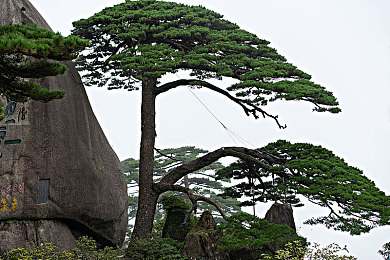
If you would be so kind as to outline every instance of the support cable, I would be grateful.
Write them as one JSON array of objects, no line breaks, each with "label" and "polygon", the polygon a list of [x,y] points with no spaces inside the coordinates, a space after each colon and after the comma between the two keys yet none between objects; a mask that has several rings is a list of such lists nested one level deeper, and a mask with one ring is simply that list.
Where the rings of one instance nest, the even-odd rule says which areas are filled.
[{"label": "support cable", "polygon": [[245,146],[251,146],[255,148],[255,146],[251,144],[251,143],[247,141],[239,135],[230,129],[224,124],[222,122],[207,106],[192,90],[190,86],[187,86],[188,89],[194,96],[205,108],[221,125],[225,130],[228,134],[235,144],[237,147],[237,143],[234,138],[234,137],[239,141]]}]

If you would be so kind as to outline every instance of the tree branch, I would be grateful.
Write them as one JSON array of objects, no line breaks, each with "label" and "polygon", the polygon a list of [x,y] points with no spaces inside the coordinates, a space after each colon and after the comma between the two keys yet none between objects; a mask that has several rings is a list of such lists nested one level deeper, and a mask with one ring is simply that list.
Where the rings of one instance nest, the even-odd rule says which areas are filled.
[{"label": "tree branch", "polygon": [[154,148],[155,151],[161,155],[168,158],[178,162],[183,162],[180,160],[178,160],[174,158],[173,157],[166,154],[162,153],[160,149]]},{"label": "tree branch", "polygon": [[216,92],[225,96],[237,104],[243,109],[247,116],[253,115],[257,119],[260,117],[256,114],[261,113],[264,118],[269,117],[273,119],[277,124],[280,129],[284,129],[288,126],[284,125],[281,125],[279,121],[277,115],[272,115],[268,113],[256,105],[252,104],[245,100],[237,98],[233,96],[227,91],[216,86],[208,82],[202,80],[194,79],[181,79],[167,83],[155,88],[155,92],[156,96],[167,91],[180,86],[196,86],[205,87]]},{"label": "tree branch", "polygon": [[104,62],[103,66],[107,66],[112,57],[117,54],[121,47],[122,47],[126,45],[126,41],[122,41],[124,42],[119,43],[116,47],[112,52],[112,53]]},{"label": "tree branch", "polygon": [[253,163],[265,169],[269,169],[270,164],[278,163],[282,163],[285,161],[283,159],[275,157],[259,151],[242,147],[223,147],[200,157],[196,159],[189,162],[183,164],[170,171],[161,179],[160,183],[169,184],[173,184],[189,173],[196,171],[214,162],[223,157],[231,156],[239,158],[245,161]]},{"label": "tree branch", "polygon": [[[202,201],[203,201],[212,205],[216,208],[224,219],[228,218],[222,209],[218,204],[218,203],[204,196],[198,195],[193,194],[189,189],[179,185],[172,184],[168,184],[159,182],[160,183],[156,183],[153,185],[153,189],[158,192],[161,193],[168,191],[174,191],[181,192],[187,194],[187,195],[193,204],[193,205],[197,203],[195,202]],[[189,215],[196,207],[197,206],[193,206],[187,214]]]}]

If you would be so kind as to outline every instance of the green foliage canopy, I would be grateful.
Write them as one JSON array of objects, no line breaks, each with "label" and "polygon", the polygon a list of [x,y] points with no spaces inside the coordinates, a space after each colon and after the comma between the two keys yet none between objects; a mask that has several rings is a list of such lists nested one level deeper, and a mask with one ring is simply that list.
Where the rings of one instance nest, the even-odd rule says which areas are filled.
[{"label": "green foliage canopy", "polygon": [[177,259],[184,260],[189,258],[184,257],[179,254],[179,251],[182,245],[183,244],[173,239],[167,238],[154,238],[148,239],[135,240],[130,243],[128,248],[126,252],[127,259],[134,260],[143,259],[156,260],[165,259],[163,260]]},{"label": "green foliage canopy", "polygon": [[107,86],[111,89],[123,88],[130,90],[138,89],[141,81],[149,79],[159,79],[164,75],[184,70],[189,71],[193,80],[176,81],[159,86],[155,92],[159,94],[177,86],[186,85],[205,86],[222,93],[204,79],[220,79],[227,77],[235,79],[236,83],[227,88],[237,95],[231,99],[247,107],[244,111],[257,117],[257,112],[264,113],[252,106],[265,105],[269,102],[282,99],[287,100],[302,100],[314,103],[316,111],[328,111],[334,113],[341,111],[333,94],[321,86],[310,81],[310,76],[289,63],[270,46],[268,41],[260,39],[255,35],[239,28],[236,24],[224,20],[222,15],[201,6],[191,6],[170,2],[148,0],[128,1],[103,10],[87,19],[82,19],[73,23],[74,27],[73,34],[90,40],[92,45],[77,61],[78,67],[87,72],[84,78],[86,85]]},{"label": "green foliage canopy", "polygon": [[306,241],[303,237],[299,237],[293,229],[286,225],[281,225],[269,222],[265,219],[261,219],[247,213],[241,212],[242,213],[235,214],[226,219],[226,222],[221,223],[218,225],[218,229],[222,234],[220,241],[221,244],[219,249],[228,251],[242,249],[244,248],[252,252],[253,256],[257,259],[263,254],[272,254],[270,247],[270,243],[276,243],[280,246],[285,245],[290,240],[295,240],[300,241],[306,245]]},{"label": "green foliage canopy", "polygon": [[349,232],[354,235],[370,231],[375,226],[390,225],[390,197],[378,189],[373,182],[363,175],[361,170],[349,165],[330,151],[322,147],[304,143],[293,144],[286,141],[280,140],[257,150],[283,159],[280,164],[275,164],[267,169],[256,165],[239,161],[217,172],[220,178],[248,179],[252,181],[241,182],[225,190],[224,195],[239,198],[244,195],[252,197],[252,201],[246,201],[247,205],[257,201],[263,202],[270,201],[279,201],[283,203],[290,203],[296,206],[303,206],[299,195],[306,197],[310,202],[329,209],[329,215],[310,219],[305,223],[310,224],[323,224],[327,227]]},{"label": "green foliage canopy", "polygon": [[40,85],[33,81],[34,80],[65,73],[67,69],[65,65],[52,60],[62,61],[71,60],[77,57],[78,52],[83,49],[88,45],[88,41],[80,39],[74,36],[63,37],[58,33],[54,33],[46,29],[37,26],[33,24],[27,25],[9,24],[0,26],[0,94],[5,95],[8,99],[18,102],[24,102],[29,98],[43,102],[47,102],[56,99],[64,98],[65,93],[59,90],[51,91],[47,89],[42,89]]}]

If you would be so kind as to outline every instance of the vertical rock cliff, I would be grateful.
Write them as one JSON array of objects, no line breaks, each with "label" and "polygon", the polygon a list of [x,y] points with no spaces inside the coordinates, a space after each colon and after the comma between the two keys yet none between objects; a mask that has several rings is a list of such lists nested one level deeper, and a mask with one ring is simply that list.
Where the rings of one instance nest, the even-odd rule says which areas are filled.
[{"label": "vertical rock cliff", "polygon": [[[1,97],[5,112],[5,117],[0,124],[0,241],[6,241],[17,247],[24,243],[37,244],[41,242],[50,242],[63,248],[63,241],[70,241],[66,247],[72,247],[75,236],[84,235],[92,236],[103,245],[119,245],[123,242],[127,225],[127,189],[119,160],[107,140],[92,110],[79,75],[72,62],[67,62],[68,71],[63,75],[47,78],[39,82],[44,88],[65,90],[66,98],[46,103],[31,101],[24,103],[16,103]],[[28,0],[0,0],[0,26],[9,23],[20,23],[24,20],[50,30],[50,27]],[[16,237],[20,230],[29,230],[36,235],[34,239]],[[0,252],[6,250],[0,242]],[[54,232],[55,228],[62,232]]]}]

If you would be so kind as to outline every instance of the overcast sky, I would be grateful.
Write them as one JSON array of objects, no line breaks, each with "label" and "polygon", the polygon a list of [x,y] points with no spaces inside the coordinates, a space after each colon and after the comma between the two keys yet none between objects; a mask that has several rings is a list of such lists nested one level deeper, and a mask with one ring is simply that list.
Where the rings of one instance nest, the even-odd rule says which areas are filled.
[{"label": "overcast sky", "polygon": [[[207,90],[195,90],[196,94],[226,126],[257,148],[277,139],[285,139],[295,142],[308,142],[324,146],[343,158],[351,165],[358,167],[386,193],[390,195],[390,172],[389,167],[390,151],[390,1],[385,0],[182,0],[177,2],[201,5],[223,14],[225,18],[269,41],[287,60],[313,76],[313,81],[322,85],[335,94],[344,112],[337,115],[314,113],[310,104],[289,102],[279,102],[266,107],[268,112],[279,115],[280,121],[288,125],[287,129],[280,131],[272,120],[247,118],[238,106]],[[157,101],[157,148],[164,148],[191,145],[211,150],[224,146],[243,145],[230,137],[217,121],[213,118],[188,89],[182,88],[163,94]],[[109,141],[121,160],[131,157],[138,158],[138,148],[140,140],[140,92],[111,91],[91,87],[86,89],[93,109]],[[301,225],[304,220],[320,213],[315,207],[307,206],[294,211],[300,234],[323,245],[336,242],[342,245],[347,244],[351,254],[361,259],[382,259],[376,252],[384,243],[390,241],[390,227],[376,228],[368,234],[351,237],[345,233],[330,231],[323,227]],[[40,12],[55,31],[68,35],[72,27],[71,22],[81,18],[86,18],[105,7],[122,2],[111,0],[30,0]],[[228,82],[216,82],[219,86],[228,87]],[[264,205],[258,209],[267,209]]]}]

